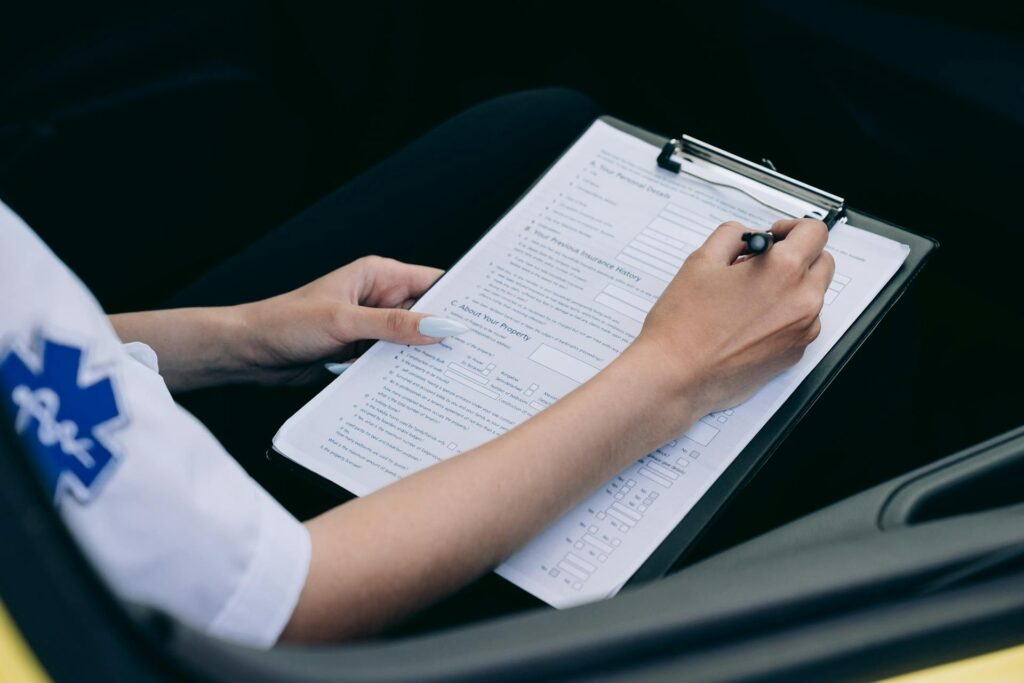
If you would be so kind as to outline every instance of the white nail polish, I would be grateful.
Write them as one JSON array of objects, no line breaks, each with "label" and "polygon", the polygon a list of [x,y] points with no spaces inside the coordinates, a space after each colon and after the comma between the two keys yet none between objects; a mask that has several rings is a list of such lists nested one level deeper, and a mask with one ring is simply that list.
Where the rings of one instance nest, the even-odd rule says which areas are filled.
[{"label": "white nail polish", "polygon": [[347,362],[345,363],[325,363],[324,367],[328,371],[336,375],[340,375],[344,372],[350,367],[353,363]]},{"label": "white nail polish", "polygon": [[420,320],[418,324],[418,330],[423,336],[438,337],[442,337],[457,336],[469,331],[469,328],[461,322],[450,319],[438,317],[429,317]]}]

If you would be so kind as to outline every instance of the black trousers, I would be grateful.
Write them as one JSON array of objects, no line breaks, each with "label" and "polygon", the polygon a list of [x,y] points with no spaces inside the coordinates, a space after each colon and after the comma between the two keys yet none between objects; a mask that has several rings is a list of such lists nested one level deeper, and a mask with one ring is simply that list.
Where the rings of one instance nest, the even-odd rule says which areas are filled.
[{"label": "black trousers", "polygon": [[[480,104],[453,118],[335,191],[207,274],[167,302],[167,307],[232,304],[255,300],[288,291],[364,255],[375,254],[445,268],[457,260],[600,113],[593,101],[578,93],[558,88],[511,94]],[[309,517],[337,502],[333,496],[311,492],[306,484],[267,462],[265,453],[278,426],[321,388],[282,389],[243,386],[197,391],[178,400],[201,419],[249,472],[299,518]]]},{"label": "black trousers", "polygon": [[522,92],[490,100],[458,115],[332,193],[199,280],[169,301],[170,305],[206,305],[238,303],[287,291],[366,254],[376,254],[446,268],[471,246],[599,113],[595,103],[579,93],[555,88]]}]

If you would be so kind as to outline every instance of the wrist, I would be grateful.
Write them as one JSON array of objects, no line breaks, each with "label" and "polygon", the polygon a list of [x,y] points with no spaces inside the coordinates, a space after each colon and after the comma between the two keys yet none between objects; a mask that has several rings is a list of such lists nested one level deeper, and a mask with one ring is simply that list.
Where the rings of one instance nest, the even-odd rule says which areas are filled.
[{"label": "wrist", "polygon": [[110,316],[110,321],[122,342],[145,342],[155,351],[159,360],[160,373],[173,391],[189,390],[208,386],[245,381],[252,368],[247,349],[250,345],[247,326],[237,306],[212,308],[188,308],[118,314]]},{"label": "wrist", "polygon": [[196,344],[196,358],[208,375],[211,384],[231,384],[248,381],[253,372],[252,347],[253,347],[252,332],[242,305],[191,309],[198,319],[195,328],[201,335]]},{"label": "wrist", "polygon": [[703,405],[700,374],[694,364],[679,358],[679,354],[668,353],[658,345],[640,337],[610,366],[619,377],[619,381],[627,381],[634,383],[635,389],[630,392],[630,400],[636,400],[661,424],[667,425],[668,430],[674,434],[680,429],[687,428],[708,412]]},{"label": "wrist", "polygon": [[236,381],[263,381],[268,369],[275,366],[273,347],[266,334],[267,323],[259,301],[232,306],[222,309],[225,313],[225,323],[224,330],[229,331],[233,340],[229,347],[230,362],[238,376]]}]

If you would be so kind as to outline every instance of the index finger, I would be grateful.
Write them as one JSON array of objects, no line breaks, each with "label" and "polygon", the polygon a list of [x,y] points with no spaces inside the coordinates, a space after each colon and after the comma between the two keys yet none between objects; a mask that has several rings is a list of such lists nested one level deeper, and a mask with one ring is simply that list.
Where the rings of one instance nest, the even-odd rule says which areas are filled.
[{"label": "index finger", "polygon": [[374,258],[369,263],[370,268],[360,300],[371,302],[375,305],[388,308],[396,306],[407,299],[417,299],[445,272],[434,267],[410,264],[387,258]]},{"label": "index finger", "polygon": [[444,270],[428,266],[409,264],[399,262],[402,267],[398,270],[401,281],[407,288],[407,295],[411,298],[417,298],[420,296],[444,274]]},{"label": "index finger", "polygon": [[732,264],[736,259],[746,248],[746,244],[742,239],[742,235],[750,229],[735,221],[728,221],[718,226],[706,239],[700,249],[714,260],[726,265]]},{"label": "index finger", "polygon": [[828,230],[825,224],[820,220],[803,218],[805,219],[790,219],[777,221],[772,227],[772,231],[775,236],[782,238],[774,247],[775,250],[783,249],[799,254],[805,264],[809,265],[815,261],[821,253],[828,239]]}]

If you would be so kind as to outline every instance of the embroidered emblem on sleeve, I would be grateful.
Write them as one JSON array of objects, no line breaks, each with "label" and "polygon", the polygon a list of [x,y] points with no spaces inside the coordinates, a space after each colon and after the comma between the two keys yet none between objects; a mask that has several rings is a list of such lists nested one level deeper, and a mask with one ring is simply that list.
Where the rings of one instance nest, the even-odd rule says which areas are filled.
[{"label": "embroidered emblem on sleeve", "polygon": [[83,503],[92,499],[104,475],[116,462],[115,456],[102,441],[103,433],[123,424],[110,376],[102,377],[85,386],[78,383],[83,352],[80,348],[41,338],[39,357],[23,356],[13,349],[0,359],[0,386],[2,390],[4,411],[32,459],[48,492],[58,504],[68,491]]}]

